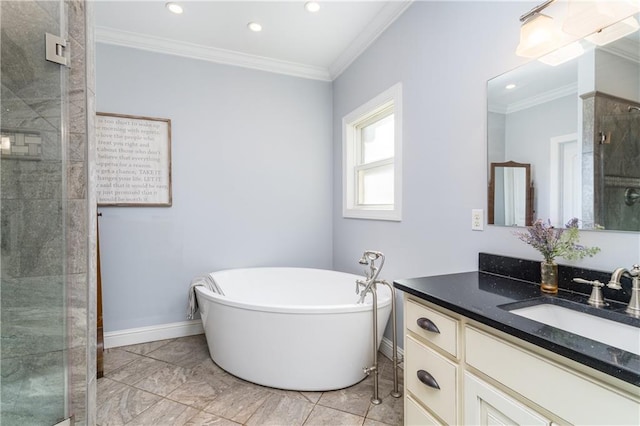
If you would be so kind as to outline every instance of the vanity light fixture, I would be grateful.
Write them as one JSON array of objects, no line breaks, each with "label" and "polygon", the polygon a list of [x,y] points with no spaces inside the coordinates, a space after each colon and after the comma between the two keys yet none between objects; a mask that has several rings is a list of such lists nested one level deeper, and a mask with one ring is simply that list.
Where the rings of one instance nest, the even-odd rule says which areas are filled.
[{"label": "vanity light fixture", "polygon": [[165,7],[170,11],[175,14],[181,14],[183,13],[183,9],[182,6],[176,3],[172,2],[169,2],[165,4]]},{"label": "vanity light fixture", "polygon": [[585,51],[582,45],[579,41],[576,41],[560,48],[555,50],[552,52],[539,58],[539,61],[548,65],[555,66],[559,65],[568,61],[576,58],[582,55]]},{"label": "vanity light fixture", "polygon": [[519,19],[522,24],[520,31],[520,41],[516,51],[516,55],[526,57],[535,58],[550,52],[566,43],[566,38],[561,32],[551,16],[541,13],[546,8],[554,2],[554,0],[547,0],[521,16]]},{"label": "vanity light fixture", "polygon": [[256,22],[252,22],[254,21],[250,22],[247,25],[250,30],[254,32],[258,32],[262,31],[262,25]]},{"label": "vanity light fixture", "polygon": [[603,46],[635,32],[640,29],[640,25],[635,17],[630,17],[601,30],[589,36],[585,37],[586,40],[599,46]]},{"label": "vanity light fixture", "polygon": [[599,31],[635,14],[640,12],[640,1],[636,0],[615,0],[601,1],[569,0],[566,19],[564,21],[562,27],[562,31],[573,36],[581,38],[585,37],[595,32]]},{"label": "vanity light fixture", "polygon": [[320,10],[320,5],[318,2],[314,1],[307,1],[304,6],[307,11],[313,13],[314,13]]},{"label": "vanity light fixture", "polygon": [[562,45],[563,38],[555,26],[554,21],[550,16],[535,12],[527,17],[523,22],[520,32],[520,42],[516,50],[516,55],[525,57],[535,58],[550,52]]}]

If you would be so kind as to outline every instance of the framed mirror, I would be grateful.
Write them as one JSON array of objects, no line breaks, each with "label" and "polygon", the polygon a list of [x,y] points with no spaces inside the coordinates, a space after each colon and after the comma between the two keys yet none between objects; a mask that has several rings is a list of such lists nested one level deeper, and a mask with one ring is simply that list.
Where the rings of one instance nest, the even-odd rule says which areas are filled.
[{"label": "framed mirror", "polygon": [[[613,230],[640,232],[640,198],[627,195],[640,193],[640,169],[637,162],[640,157],[640,32],[639,31],[601,47],[582,40],[585,52],[579,57],[555,66],[551,66],[535,60],[489,81],[487,94],[488,168],[493,182],[494,163],[516,162],[530,165],[531,179],[535,183],[536,191],[533,201],[534,219],[549,219],[554,226],[563,226],[573,217],[577,217],[583,229]],[[488,207],[495,211],[494,224],[507,226],[512,224],[498,220],[497,211],[506,209],[491,192]]]},{"label": "framed mirror", "polygon": [[533,222],[533,185],[531,181],[531,165],[510,161],[502,163],[491,163],[490,179],[488,191],[489,196],[488,213],[488,223],[505,226],[530,226]]}]

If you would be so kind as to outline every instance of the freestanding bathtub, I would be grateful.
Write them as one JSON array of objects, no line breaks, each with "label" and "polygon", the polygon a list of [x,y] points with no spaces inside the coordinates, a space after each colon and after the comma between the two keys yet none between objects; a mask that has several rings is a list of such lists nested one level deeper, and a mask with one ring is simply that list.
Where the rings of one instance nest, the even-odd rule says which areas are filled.
[{"label": "freestanding bathtub", "polygon": [[[365,378],[363,368],[373,365],[373,352],[372,295],[368,294],[364,304],[357,304],[356,286],[355,281],[364,277],[351,274],[325,270],[300,268],[251,268],[219,271],[210,274],[224,295],[217,294],[201,286],[196,287],[196,294],[210,354],[215,363],[231,374],[251,382],[275,388],[304,391],[322,391],[349,387]],[[387,286],[379,284],[377,293],[378,305],[378,346],[381,340],[391,309],[391,292]]]}]

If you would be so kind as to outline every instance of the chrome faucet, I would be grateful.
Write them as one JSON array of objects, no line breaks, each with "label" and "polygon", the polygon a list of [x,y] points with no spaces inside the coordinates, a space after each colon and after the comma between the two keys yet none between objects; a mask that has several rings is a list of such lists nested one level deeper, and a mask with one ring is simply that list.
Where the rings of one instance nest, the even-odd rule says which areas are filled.
[{"label": "chrome faucet", "polygon": [[[366,250],[359,261],[359,264],[370,267],[364,271],[366,280],[356,279],[356,294],[361,294],[358,303],[363,303],[367,293],[372,293],[372,317],[373,325],[372,329],[373,355],[373,365],[369,367],[364,367],[363,372],[367,375],[373,374],[374,387],[371,402],[376,405],[382,402],[378,395],[379,390],[378,381],[379,377],[378,354],[378,332],[377,285],[381,284],[385,285],[390,289],[391,299],[392,335],[392,345],[393,357],[392,355],[394,387],[390,395],[395,398],[399,398],[403,394],[399,391],[398,368],[401,360],[398,356],[397,339],[396,311],[395,290],[391,284],[385,280],[379,280],[378,277],[383,266],[385,257],[384,254],[378,251]],[[377,260],[381,260],[379,266],[374,265]]]},{"label": "chrome faucet", "polygon": [[[371,292],[371,287],[377,280],[379,274],[384,264],[385,259],[384,254],[378,251],[366,250],[359,261],[361,265],[369,266],[369,269],[365,268],[365,280],[356,280],[356,294],[361,295],[357,303],[363,303],[367,293]],[[376,267],[375,262],[380,258],[380,264]],[[363,287],[362,291],[359,287]]]},{"label": "chrome faucet", "polygon": [[618,290],[623,289],[620,283],[620,279],[624,276],[632,277],[632,285],[630,301],[625,311],[628,314],[636,318],[640,318],[640,265],[634,264],[631,270],[623,268],[618,268],[613,271],[610,281],[607,285],[607,287]]}]

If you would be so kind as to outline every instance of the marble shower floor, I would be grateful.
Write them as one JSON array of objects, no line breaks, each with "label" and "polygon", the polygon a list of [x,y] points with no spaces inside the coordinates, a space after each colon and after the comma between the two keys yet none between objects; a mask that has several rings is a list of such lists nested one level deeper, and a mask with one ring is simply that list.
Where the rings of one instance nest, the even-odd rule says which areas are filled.
[{"label": "marble shower floor", "polygon": [[306,425],[352,425],[375,426],[401,425],[403,420],[403,399],[389,396],[393,387],[391,361],[379,353],[380,368],[379,395],[383,402],[379,405],[370,404],[373,388],[373,379],[369,377],[354,386],[341,390],[322,392],[307,392],[285,391],[256,385],[237,378],[220,369],[210,358],[204,335],[166,340],[110,349],[104,353],[104,377],[97,382],[97,422],[98,426],[117,425],[163,426],[198,425],[276,425],[281,426]]}]

